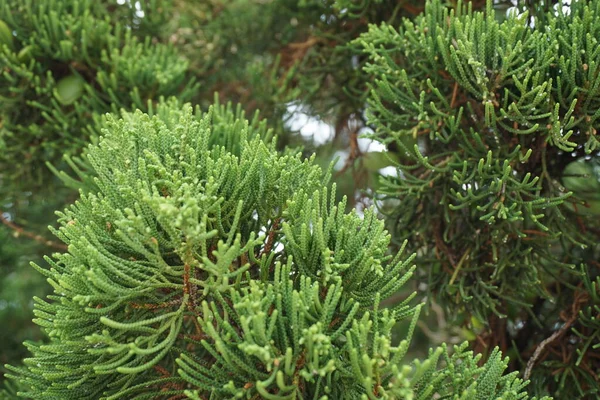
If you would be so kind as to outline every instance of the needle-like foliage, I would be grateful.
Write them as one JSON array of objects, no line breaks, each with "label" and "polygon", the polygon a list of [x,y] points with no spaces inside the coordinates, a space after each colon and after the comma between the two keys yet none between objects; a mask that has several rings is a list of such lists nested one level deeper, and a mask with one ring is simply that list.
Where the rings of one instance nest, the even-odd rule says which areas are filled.
[{"label": "needle-like foliage", "polygon": [[[112,0],[0,0],[0,215],[2,243],[0,247],[0,315],[2,364],[25,356],[21,346],[14,346],[25,338],[39,338],[39,331],[24,321],[31,319],[29,299],[33,293],[41,296],[46,292],[35,279],[30,279],[27,264],[52,249],[64,247],[51,241],[46,226],[56,223],[52,212],[77,198],[77,193],[64,187],[51,172],[52,167],[64,169],[63,155],[78,155],[89,142],[96,140],[99,130],[96,123],[104,113],[137,108],[146,109],[149,100],[157,101],[161,95],[178,95],[181,101],[188,101],[197,86],[189,75],[187,59],[171,45],[166,45],[162,35],[168,32],[169,13],[173,5],[171,1],[151,0],[136,3]],[[2,382],[4,371],[0,371]]]},{"label": "needle-like foliage", "polygon": [[[412,295],[386,309],[379,304],[396,292],[411,277],[413,256],[390,256],[387,250],[390,238],[372,209],[362,217],[336,203],[333,191],[326,188],[327,175],[311,160],[291,152],[280,154],[264,138],[269,135],[264,124],[248,123],[226,107],[215,107],[205,114],[168,101],[150,109],[150,114],[124,112],[122,120],[108,116],[99,143],[89,147],[87,154],[95,187],[86,187],[79,200],[60,214],[57,236],[68,245],[68,251],[45,258],[49,267],[35,266],[55,289],[47,299],[35,298],[35,320],[49,337],[46,343],[27,343],[32,355],[22,368],[9,367],[24,388],[20,396],[36,399],[165,399],[169,398],[214,399],[411,399],[452,398],[469,400],[500,399],[528,399],[523,381],[514,374],[503,375],[507,362],[496,349],[485,365],[462,345],[450,354],[444,346],[432,351],[424,362],[404,360],[420,309],[411,304]],[[404,318],[409,320],[408,334],[397,345],[391,342],[391,328]]]},{"label": "needle-like foliage", "polygon": [[[382,198],[400,200],[399,204],[389,201],[383,206],[397,241],[411,236],[409,248],[420,253],[416,261],[428,291],[470,329],[483,322],[490,328],[479,337],[483,343],[511,348],[522,357],[525,377],[534,376],[540,390],[568,398],[589,398],[600,393],[597,312],[598,289],[594,283],[598,275],[598,222],[600,193],[597,166],[600,120],[600,2],[573,1],[569,6],[558,4],[547,12],[544,3],[531,15],[516,8],[504,21],[495,17],[490,0],[486,12],[473,12],[469,4],[448,8],[437,0],[427,2],[424,14],[414,20],[405,20],[401,26],[375,25],[358,42],[371,60],[364,69],[374,77],[368,108],[369,120],[376,130],[375,136],[398,155],[398,174],[383,179]],[[540,368],[531,369],[545,358]]]},{"label": "needle-like foliage", "polygon": [[194,91],[195,85],[186,75],[187,61],[171,46],[153,42],[152,36],[148,35],[159,22],[155,16],[160,14],[156,0],[145,10],[148,16],[142,20],[130,14],[129,8],[106,1],[78,0],[7,0],[0,3],[0,103],[1,107],[0,146],[0,163],[4,191],[37,188],[50,175],[45,162],[58,163],[64,154],[77,154],[96,134],[92,121],[105,112],[136,108],[145,109],[148,99],[177,94],[180,101],[186,101]]}]

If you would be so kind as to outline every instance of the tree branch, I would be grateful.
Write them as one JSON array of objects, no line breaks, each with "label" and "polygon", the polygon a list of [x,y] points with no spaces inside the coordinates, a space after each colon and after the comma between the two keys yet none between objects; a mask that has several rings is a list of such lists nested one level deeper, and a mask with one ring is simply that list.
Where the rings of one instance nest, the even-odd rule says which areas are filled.
[{"label": "tree branch", "polygon": [[4,216],[4,212],[0,209],[0,220],[3,224],[11,229],[17,233],[17,236],[24,236],[34,240],[49,247],[62,251],[67,251],[67,247],[65,244],[57,242],[47,239],[40,235],[27,231],[13,222],[8,219]]}]

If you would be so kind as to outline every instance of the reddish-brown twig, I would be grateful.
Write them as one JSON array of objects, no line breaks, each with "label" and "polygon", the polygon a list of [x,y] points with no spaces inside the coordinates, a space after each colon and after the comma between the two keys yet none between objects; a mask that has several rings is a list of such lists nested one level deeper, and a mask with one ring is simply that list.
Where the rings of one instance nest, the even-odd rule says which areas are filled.
[{"label": "reddish-brown twig", "polygon": [[0,220],[3,224],[16,232],[18,236],[24,236],[34,240],[49,247],[62,251],[67,251],[67,247],[65,244],[49,240],[40,235],[27,231],[13,222],[8,219],[4,216],[4,212],[0,209]]}]

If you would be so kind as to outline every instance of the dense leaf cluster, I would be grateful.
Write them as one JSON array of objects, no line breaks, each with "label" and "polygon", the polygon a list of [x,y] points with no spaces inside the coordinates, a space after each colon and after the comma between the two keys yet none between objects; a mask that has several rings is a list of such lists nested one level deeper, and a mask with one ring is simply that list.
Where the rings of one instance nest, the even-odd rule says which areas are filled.
[{"label": "dense leaf cluster", "polygon": [[[61,214],[57,236],[68,245],[68,251],[46,258],[50,269],[35,266],[55,289],[47,301],[36,297],[35,320],[48,335],[49,343],[27,345],[34,356],[25,360],[26,368],[11,368],[24,386],[23,397],[44,399],[191,398],[254,398],[386,399],[458,396],[463,399],[526,399],[523,381],[514,374],[502,376],[507,364],[496,350],[484,366],[462,345],[450,356],[444,347],[432,351],[426,361],[409,363],[404,360],[420,308],[410,305],[411,296],[390,308],[380,308],[379,303],[396,292],[412,275],[411,258],[388,255],[389,236],[371,209],[362,219],[355,213],[346,214],[324,185],[321,169],[297,153],[280,154],[261,140],[268,134],[263,123],[253,126],[238,118],[226,107],[214,107],[206,115],[170,101],[150,110],[153,117],[137,112],[107,119],[104,137],[87,151],[96,187],[82,192],[81,198]],[[397,320],[412,318],[407,337],[397,345],[391,343],[391,331]]]},{"label": "dense leaf cluster", "polygon": [[398,175],[384,179],[381,197],[400,200],[400,204],[385,206],[397,240],[411,237],[410,248],[419,252],[418,263],[431,291],[441,304],[454,312],[471,314],[490,326],[490,343],[513,343],[512,349],[535,362],[534,352],[547,337],[561,338],[552,345],[554,354],[539,371],[540,386],[569,398],[597,393],[600,388],[597,378],[600,367],[597,361],[598,326],[595,317],[597,289],[589,284],[598,277],[598,199],[600,195],[596,162],[600,121],[600,2],[573,2],[569,8],[556,7],[547,13],[540,11],[532,17],[516,11],[500,22],[495,16],[489,1],[487,12],[473,12],[468,4],[449,9],[437,1],[429,1],[424,14],[397,27],[388,25],[374,26],[359,41],[370,60],[365,69],[375,77],[368,106],[369,120],[376,129],[376,136],[399,154]]},{"label": "dense leaf cluster", "polygon": [[105,112],[117,112],[121,107],[146,109],[147,101],[156,99],[160,96],[177,94],[183,102],[194,92],[195,83],[186,76],[187,61],[171,46],[153,42],[153,38],[146,33],[159,21],[136,19],[127,8],[106,1],[73,0],[59,1],[9,0],[0,5],[0,29],[3,33],[0,49],[0,100],[2,104],[2,125],[0,129],[0,161],[3,187],[34,188],[49,176],[45,162],[57,163],[64,154],[78,154],[87,143],[98,134],[91,122]]}]

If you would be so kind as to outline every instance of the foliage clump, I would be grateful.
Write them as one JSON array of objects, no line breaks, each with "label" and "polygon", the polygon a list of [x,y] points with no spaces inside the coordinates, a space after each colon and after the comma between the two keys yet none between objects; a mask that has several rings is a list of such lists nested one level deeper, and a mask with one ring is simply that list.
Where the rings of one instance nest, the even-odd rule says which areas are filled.
[{"label": "foliage clump", "polygon": [[587,398],[600,393],[598,350],[598,256],[598,200],[600,196],[597,164],[600,121],[600,2],[572,2],[568,8],[560,4],[546,12],[547,4],[519,15],[517,8],[505,19],[497,19],[490,0],[486,12],[474,12],[469,4],[448,8],[437,0],[427,2],[424,14],[397,27],[387,25],[373,26],[359,41],[370,60],[364,69],[374,78],[367,112],[377,138],[399,157],[398,175],[382,179],[381,198],[394,199],[384,205],[391,231],[399,242],[410,235],[409,249],[420,253],[416,261],[429,292],[467,327],[473,330],[483,323],[489,328],[479,336],[485,345],[499,345],[525,360],[521,368],[527,378],[531,375],[539,389],[566,398]]},{"label": "foliage clump", "polygon": [[165,13],[155,1],[136,12],[148,13],[147,18],[141,19],[126,6],[114,4],[110,1],[72,0],[63,1],[9,0],[0,4],[0,29],[2,33],[0,45],[0,97],[2,125],[0,129],[0,165],[5,191],[38,189],[42,181],[51,177],[44,163],[58,163],[64,155],[79,154],[82,148],[98,134],[92,121],[107,112],[118,112],[120,108],[145,110],[148,100],[176,94],[181,101],[188,100],[196,87],[193,80],[186,75],[188,62],[172,46],[156,42],[157,38],[152,36],[158,26],[166,22],[157,17]]},{"label": "foliage clump", "polygon": [[1,363],[14,362],[25,355],[20,344],[25,338],[36,339],[40,337],[39,329],[30,323],[31,296],[44,296],[46,290],[39,280],[31,278],[28,263],[39,259],[50,250],[63,250],[63,246],[48,238],[47,226],[55,223],[54,212],[77,198],[77,193],[66,187],[51,172],[52,168],[63,170],[68,162],[76,168],[81,168],[80,163],[73,163],[72,156],[79,155],[88,142],[97,140],[101,116],[107,112],[117,112],[122,108],[147,110],[148,101],[157,101],[163,95],[177,95],[181,101],[188,101],[198,87],[189,71],[187,58],[173,46],[166,44],[163,36],[169,32],[169,17],[173,11],[173,1],[154,0],[134,2],[107,0],[8,0],[0,2],[0,223],[0,288],[0,325],[11,328],[1,331]]},{"label": "foliage clump", "polygon": [[[269,134],[263,123],[249,124],[226,107],[214,107],[206,115],[171,101],[150,109],[150,114],[124,112],[122,119],[108,117],[100,143],[90,146],[87,153],[95,187],[81,191],[81,198],[59,215],[60,228],[54,233],[68,245],[68,251],[45,258],[50,268],[35,267],[55,289],[47,300],[35,298],[36,323],[43,327],[49,342],[27,344],[33,355],[22,368],[10,367],[23,387],[21,395],[33,399],[214,398],[420,399],[451,396],[463,399],[527,399],[523,381],[514,373],[502,376],[508,361],[496,350],[484,365],[463,344],[450,355],[445,346],[432,350],[426,361],[410,363],[404,360],[420,309],[410,304],[412,296],[386,309],[379,304],[397,291],[412,276],[412,257],[390,256],[387,251],[390,238],[372,209],[362,218],[353,212],[347,214],[324,185],[328,178],[314,162],[290,151],[282,155],[262,139]],[[397,346],[391,342],[391,328],[402,319],[410,320],[407,335]]]}]

